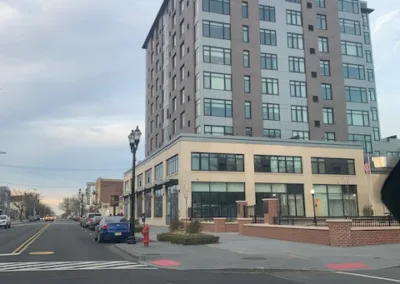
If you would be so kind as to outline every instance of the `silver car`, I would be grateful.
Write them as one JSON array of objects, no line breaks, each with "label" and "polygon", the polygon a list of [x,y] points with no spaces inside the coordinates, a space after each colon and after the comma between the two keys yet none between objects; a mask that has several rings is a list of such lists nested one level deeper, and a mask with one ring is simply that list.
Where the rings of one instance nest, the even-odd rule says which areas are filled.
[{"label": "silver car", "polygon": [[11,228],[11,218],[10,220],[9,216],[5,215],[0,215],[0,227],[2,227],[6,229]]}]

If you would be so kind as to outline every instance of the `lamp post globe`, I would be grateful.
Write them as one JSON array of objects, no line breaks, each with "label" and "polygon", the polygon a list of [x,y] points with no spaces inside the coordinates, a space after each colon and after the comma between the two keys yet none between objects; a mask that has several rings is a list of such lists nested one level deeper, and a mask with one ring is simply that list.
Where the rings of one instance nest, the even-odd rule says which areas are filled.
[{"label": "lamp post globe", "polygon": [[129,244],[136,244],[135,233],[135,213],[134,215],[135,209],[135,175],[136,157],[136,153],[140,140],[142,134],[137,125],[136,130],[132,130],[128,137],[132,155],[132,175],[131,182],[130,205],[130,235],[127,240],[128,245]]}]

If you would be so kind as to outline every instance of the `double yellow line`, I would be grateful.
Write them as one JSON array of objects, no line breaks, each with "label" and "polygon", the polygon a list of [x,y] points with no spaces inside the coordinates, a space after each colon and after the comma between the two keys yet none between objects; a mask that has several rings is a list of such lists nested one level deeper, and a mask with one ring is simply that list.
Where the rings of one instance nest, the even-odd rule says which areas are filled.
[{"label": "double yellow line", "polygon": [[23,253],[33,242],[39,238],[41,234],[43,234],[46,229],[51,225],[49,224],[47,224],[36,233],[23,243],[17,248],[12,252],[12,255],[19,255]]}]

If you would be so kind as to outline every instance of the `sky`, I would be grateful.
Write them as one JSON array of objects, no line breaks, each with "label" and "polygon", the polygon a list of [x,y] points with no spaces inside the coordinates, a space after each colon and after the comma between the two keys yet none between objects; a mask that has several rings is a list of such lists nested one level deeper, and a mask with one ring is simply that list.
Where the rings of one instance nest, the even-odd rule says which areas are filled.
[{"label": "sky", "polygon": [[[95,181],[96,177],[113,178],[122,178],[124,173],[131,165],[131,156],[127,136],[137,124],[144,134],[145,78],[145,52],[141,47],[161,4],[162,0],[131,1],[133,0],[0,0],[0,150],[6,151],[6,155],[0,155],[0,185],[5,185],[13,189],[36,189],[42,194],[44,201],[55,209],[62,198],[76,194],[79,188],[85,189],[85,182]],[[376,10],[370,16],[382,136],[400,134],[397,121],[400,121],[400,92],[398,87],[400,58],[400,0],[369,0],[368,5]],[[144,157],[144,138],[138,150],[138,160]]]}]

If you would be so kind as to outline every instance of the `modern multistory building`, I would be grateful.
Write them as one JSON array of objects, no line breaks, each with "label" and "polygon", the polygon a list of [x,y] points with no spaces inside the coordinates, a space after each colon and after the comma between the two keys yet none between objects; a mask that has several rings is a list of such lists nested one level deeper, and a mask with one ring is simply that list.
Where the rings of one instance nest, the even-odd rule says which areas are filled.
[{"label": "modern multistory building", "polygon": [[266,137],[271,138],[362,142],[366,153],[374,153],[374,143],[381,140],[369,21],[369,14],[374,11],[367,7],[367,3],[358,0],[228,0],[164,0],[143,46],[146,51],[146,156],[167,143],[178,133]]}]

